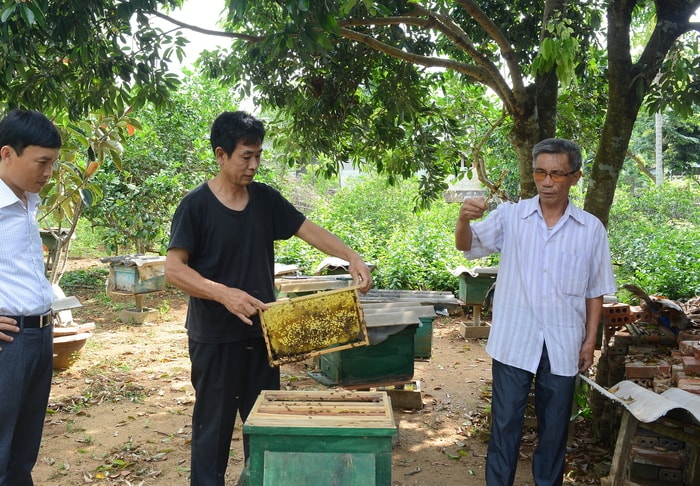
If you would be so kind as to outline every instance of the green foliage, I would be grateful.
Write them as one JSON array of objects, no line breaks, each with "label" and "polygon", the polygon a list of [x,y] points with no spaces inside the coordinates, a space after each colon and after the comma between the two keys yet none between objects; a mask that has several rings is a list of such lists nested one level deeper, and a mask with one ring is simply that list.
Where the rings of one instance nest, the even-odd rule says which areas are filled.
[{"label": "green foliage", "polygon": [[0,88],[3,104],[9,107],[29,107],[51,114],[66,114],[74,121],[96,110],[103,110],[107,113],[123,112],[127,107],[151,102],[162,104],[178,84],[177,76],[170,72],[169,64],[173,56],[182,57],[187,41],[181,32],[168,33],[152,26],[145,12],[155,10],[158,5],[180,5],[182,0],[133,0],[125,2],[68,0],[61,1],[42,0],[27,2],[5,1],[0,9],[0,64],[4,75],[0,77]]},{"label": "green foliage", "polygon": [[[455,249],[453,231],[459,208],[459,204],[449,204],[441,200],[435,201],[429,209],[414,212],[414,196],[418,182],[414,180],[397,185],[387,185],[385,178],[364,178],[342,189],[328,200],[327,204],[319,206],[308,216],[314,221],[330,230],[363,256],[367,262],[375,264],[374,278],[377,288],[445,290],[457,291],[459,281],[448,271],[466,263],[460,252]],[[307,273],[311,273],[325,256],[298,238],[278,242],[276,255],[279,262],[299,265]]]},{"label": "green foliage", "polygon": [[415,215],[405,226],[395,232],[387,243],[380,255],[378,271],[376,275],[376,285],[381,288],[404,289],[447,290],[455,291],[458,287],[458,279],[449,271],[467,262],[454,247],[454,226],[457,216],[459,205],[438,201],[428,210]]},{"label": "green foliage", "polygon": [[574,36],[575,32],[571,25],[571,20],[558,18],[550,19],[546,27],[547,36],[541,41],[539,51],[532,64],[531,68],[535,74],[545,74],[554,69],[564,88],[576,80],[575,63],[580,46],[578,39]]},{"label": "green foliage", "polygon": [[632,193],[624,189],[618,189],[611,213],[610,223],[608,227],[613,261],[617,266],[618,284],[634,283],[650,294],[661,294],[672,299],[690,298],[700,293],[700,208],[698,204],[700,193],[698,186],[690,182],[682,183],[668,183],[658,188],[652,187]]},{"label": "green foliage", "polygon": [[104,232],[99,228],[93,228],[90,223],[86,218],[81,218],[78,223],[75,233],[75,238],[70,247],[70,252],[71,258],[100,258],[108,255],[106,248],[104,244],[106,238]]},{"label": "green foliage", "polygon": [[[412,211],[411,196],[415,182],[397,187],[387,187],[379,178],[369,178],[342,190],[325,205],[317,208],[309,217],[338,235],[364,256],[367,261],[377,265],[374,275],[376,287],[400,289],[457,290],[458,282],[448,271],[459,266],[492,266],[498,263],[498,256],[469,263],[454,247],[453,233],[459,205],[436,201],[430,209],[416,213]],[[609,235],[618,284],[633,282],[651,293],[660,293],[674,299],[688,298],[700,293],[700,207],[700,189],[691,182],[641,190],[634,196],[627,190],[619,190],[611,216]],[[309,274],[325,256],[297,238],[279,243],[277,255],[280,262],[300,265]]]},{"label": "green foliage", "polygon": [[85,214],[92,224],[104,229],[105,245],[111,253],[128,252],[147,252],[164,253],[167,247],[169,226],[172,213],[184,194],[216,173],[216,169],[209,140],[209,128],[215,117],[224,109],[236,109],[229,104],[237,100],[229,90],[222,88],[214,81],[207,81],[190,73],[188,79],[173,97],[173,102],[163,109],[149,104],[133,113],[141,120],[141,126],[128,141],[120,164],[108,163],[93,179],[103,189],[104,197],[99,203],[85,210]]},{"label": "green foliage", "polygon": [[118,2],[106,0],[86,2],[82,0],[35,0],[26,2],[5,1],[0,9],[0,71],[5,74],[0,77],[0,89],[3,104],[9,107],[27,107],[40,110],[48,114],[67,114],[71,120],[77,120],[96,110],[102,110],[106,113],[124,112],[128,106],[144,104],[147,100],[161,105],[178,84],[177,76],[170,72],[169,64],[173,56],[182,57],[187,40],[180,32],[168,33],[152,26],[145,12],[155,10],[158,5],[180,5],[182,0],[133,0]]},{"label": "green foliage", "polygon": [[59,285],[66,295],[82,294],[88,291],[104,292],[105,286],[105,282],[109,274],[109,270],[105,268],[95,268],[86,270],[78,270],[64,273],[60,281]]},{"label": "green foliage", "polygon": [[[700,166],[700,118],[697,114],[687,117],[682,117],[674,112],[668,111],[663,113],[662,134],[662,156],[665,177],[671,174],[683,176],[691,175]],[[650,173],[655,171],[656,130],[655,121],[655,114],[643,114],[639,117],[635,126],[635,132],[630,144],[630,150],[641,160],[646,162],[646,170]]]},{"label": "green foliage", "polygon": [[696,32],[691,32],[677,40],[673,47],[664,60],[664,64],[657,82],[652,85],[648,96],[648,103],[647,107],[648,113],[654,113],[668,108],[675,113],[681,116],[692,116],[700,103],[700,50]]}]

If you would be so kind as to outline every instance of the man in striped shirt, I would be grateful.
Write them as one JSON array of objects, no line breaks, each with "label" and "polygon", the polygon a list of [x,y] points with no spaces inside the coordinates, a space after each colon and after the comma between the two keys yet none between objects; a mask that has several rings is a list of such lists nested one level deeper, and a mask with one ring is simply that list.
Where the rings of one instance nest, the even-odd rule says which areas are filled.
[{"label": "man in striped shirt", "polygon": [[569,198],[570,189],[581,177],[581,154],[577,143],[562,139],[545,139],[533,147],[533,176],[539,194],[530,199],[500,205],[482,221],[470,223],[482,217],[487,208],[484,198],[468,198],[462,204],[455,231],[455,245],[469,260],[500,252],[500,258],[487,351],[492,358],[493,391],[491,437],[487,454],[486,479],[488,486],[513,485],[517,464],[526,403],[534,376],[538,443],[533,457],[532,472],[537,486],[562,485],[568,427],[577,373],[586,371],[593,363],[598,326],[604,295],[616,291],[608,241],[605,228],[596,217],[576,207]]}]

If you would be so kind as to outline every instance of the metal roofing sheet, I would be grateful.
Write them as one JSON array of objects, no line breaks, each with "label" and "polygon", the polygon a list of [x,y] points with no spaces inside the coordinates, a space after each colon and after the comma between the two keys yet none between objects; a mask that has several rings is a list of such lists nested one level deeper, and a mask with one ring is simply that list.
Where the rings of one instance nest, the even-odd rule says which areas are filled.
[{"label": "metal roofing sheet", "polygon": [[596,390],[608,398],[621,404],[639,421],[645,423],[653,422],[674,410],[683,410],[691,414],[695,421],[700,423],[700,396],[678,388],[669,388],[660,395],[629,380],[621,381],[607,390],[586,376],[579,375]]}]

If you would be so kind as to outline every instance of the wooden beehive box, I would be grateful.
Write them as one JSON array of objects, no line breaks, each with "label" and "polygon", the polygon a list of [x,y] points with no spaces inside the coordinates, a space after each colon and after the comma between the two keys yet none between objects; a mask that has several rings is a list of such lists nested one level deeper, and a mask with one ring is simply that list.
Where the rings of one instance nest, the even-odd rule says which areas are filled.
[{"label": "wooden beehive box", "polygon": [[279,391],[263,390],[259,396],[243,427],[250,440],[250,457],[247,482],[248,486],[285,485],[334,484],[391,485],[391,471],[392,438],[397,432],[390,400],[386,392],[312,391]]},{"label": "wooden beehive box", "polygon": [[268,353],[268,360],[272,366],[298,361],[326,353],[370,344],[363,314],[359,301],[358,286],[343,289],[333,290],[295,298],[273,303],[267,310],[260,312],[260,318]]}]

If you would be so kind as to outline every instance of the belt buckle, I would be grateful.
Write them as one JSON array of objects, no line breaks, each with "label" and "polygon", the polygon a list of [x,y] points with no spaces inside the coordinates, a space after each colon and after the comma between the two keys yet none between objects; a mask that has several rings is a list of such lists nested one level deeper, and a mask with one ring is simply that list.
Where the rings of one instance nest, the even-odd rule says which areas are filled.
[{"label": "belt buckle", "polygon": [[53,318],[53,312],[49,312],[39,317],[39,328],[41,329],[47,326],[51,325]]}]

